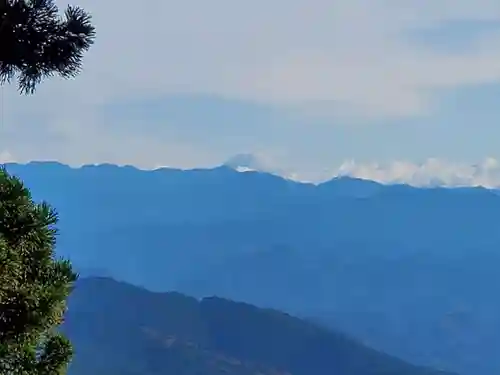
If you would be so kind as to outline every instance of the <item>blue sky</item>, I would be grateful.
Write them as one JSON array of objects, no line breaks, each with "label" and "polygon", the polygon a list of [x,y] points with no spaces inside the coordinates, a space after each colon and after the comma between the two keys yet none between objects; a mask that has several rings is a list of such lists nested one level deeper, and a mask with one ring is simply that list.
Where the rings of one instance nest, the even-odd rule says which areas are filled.
[{"label": "blue sky", "polygon": [[140,7],[117,0],[79,0],[78,4],[92,12],[97,26],[97,41],[86,57],[84,71],[73,83],[56,79],[43,83],[34,97],[20,97],[13,86],[3,87],[4,114],[0,132],[0,156],[20,161],[50,159],[72,164],[110,162],[150,168],[161,165],[185,167],[215,165],[238,153],[254,153],[268,163],[313,179],[332,173],[345,161],[353,160],[365,170],[381,163],[414,168],[430,158],[438,158],[449,169],[452,164],[461,168],[489,157],[500,160],[500,3],[496,0],[255,0],[251,2],[186,0],[182,1],[152,0]]}]

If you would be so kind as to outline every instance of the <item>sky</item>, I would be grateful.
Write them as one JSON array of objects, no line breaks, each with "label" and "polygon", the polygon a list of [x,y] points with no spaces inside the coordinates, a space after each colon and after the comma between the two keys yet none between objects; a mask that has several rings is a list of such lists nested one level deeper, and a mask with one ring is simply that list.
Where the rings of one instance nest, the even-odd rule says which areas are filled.
[{"label": "sky", "polygon": [[[73,82],[55,78],[42,83],[33,97],[19,96],[14,84],[1,88],[0,157],[3,161],[56,160],[72,165],[107,162],[149,168],[164,166],[187,168],[218,165],[235,154],[254,154],[261,163],[307,180],[318,180],[339,173],[384,180],[444,177],[467,182],[500,180],[500,91],[500,1],[494,0],[255,0],[248,2],[224,0],[150,0],[140,4],[126,0],[78,0],[78,5],[92,13],[97,30],[96,42],[85,58],[83,71]],[[56,2],[63,9],[68,3]]]}]

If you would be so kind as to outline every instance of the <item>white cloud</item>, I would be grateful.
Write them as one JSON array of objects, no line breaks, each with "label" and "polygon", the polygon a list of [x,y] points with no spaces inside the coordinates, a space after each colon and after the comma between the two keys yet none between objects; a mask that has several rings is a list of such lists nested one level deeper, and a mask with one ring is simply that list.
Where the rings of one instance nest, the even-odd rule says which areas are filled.
[{"label": "white cloud", "polygon": [[438,186],[452,187],[469,186],[482,186],[488,188],[500,188],[500,161],[494,158],[489,157],[478,163],[455,162],[437,158],[430,158],[420,163],[402,160],[383,163],[375,162],[357,162],[353,160],[348,160],[344,162],[337,168],[321,170],[317,168],[310,168],[306,170],[286,169],[278,167],[278,162],[269,158],[265,155],[241,154],[232,158],[225,164],[243,172],[250,171],[261,171],[276,174],[292,180],[317,183],[329,180],[334,177],[347,176],[375,181],[386,184],[401,183],[419,187]]},{"label": "white cloud", "polygon": [[421,163],[399,160],[384,163],[372,162],[357,162],[353,160],[344,161],[338,168],[321,171],[318,167],[305,170],[287,169],[279,167],[279,161],[264,154],[239,154],[230,158],[225,164],[240,172],[259,171],[275,174],[292,180],[318,183],[335,177],[346,176],[376,181],[385,184],[401,183],[419,187],[432,186],[445,186],[449,187],[470,186],[481,186],[489,188],[500,188],[500,161],[489,156],[479,163],[454,162],[437,158],[430,158]]},{"label": "white cloud", "polygon": [[[72,164],[103,162],[129,163],[146,167],[163,164],[185,167],[209,164],[239,150],[262,150],[267,153],[281,148],[292,164],[330,160],[338,161],[350,155],[385,159],[403,154],[411,158],[424,154],[398,147],[401,134],[390,139],[393,147],[381,148],[380,139],[391,136],[387,126],[377,135],[335,133],[340,126],[329,132],[337,124],[351,125],[358,119],[384,123],[387,117],[433,114],[432,90],[500,81],[500,34],[492,29],[475,40],[475,47],[453,52],[437,50],[404,38],[405,32],[431,28],[456,20],[500,21],[500,2],[496,0],[282,0],[239,2],[229,0],[197,1],[150,0],[145,5],[115,0],[79,0],[75,3],[91,11],[97,27],[97,41],[85,58],[83,72],[73,83],[54,79],[41,85],[34,97],[18,97],[13,86],[5,88],[0,135],[0,149],[9,149],[19,160],[56,159]],[[285,106],[284,114],[292,113],[293,121],[284,120],[273,128],[272,135],[249,122],[245,124],[247,131],[237,140],[223,140],[215,130],[201,141],[176,135],[180,126],[171,121],[168,134],[137,134],[120,127],[120,119],[100,116],[101,104],[145,101],[179,93],[199,93],[268,103]],[[452,149],[442,133],[433,142],[433,154],[440,147]],[[211,129],[227,120],[222,114],[219,118],[199,125]],[[318,122],[310,116],[333,116],[336,121]],[[377,136],[380,142],[366,142],[363,137]],[[162,119],[154,119],[155,124],[162,126]],[[482,151],[491,154],[493,146]],[[57,2],[63,8],[65,0]],[[432,133],[429,125],[424,131]]]},{"label": "white cloud", "polygon": [[394,116],[423,114],[427,109],[426,91],[430,89],[500,81],[500,35],[491,33],[477,40],[477,48],[459,54],[447,55],[417,47],[401,36],[405,31],[429,27],[452,20],[500,20],[500,2],[491,0],[317,0],[312,2],[307,0],[257,0],[245,3],[228,0],[196,1],[150,0],[147,6],[125,6],[118,0],[80,0],[78,4],[92,11],[97,25],[98,39],[86,61],[86,72],[71,85],[56,84],[42,94],[48,101],[56,97],[66,104],[74,94],[80,102],[92,103],[134,95],[152,96],[167,92],[199,92],[290,105],[335,101],[343,104],[349,113],[362,113],[366,116]]},{"label": "white cloud", "polygon": [[500,162],[493,158],[487,158],[480,163],[474,164],[451,162],[441,159],[431,158],[422,163],[414,163],[407,161],[397,161],[386,163],[358,163],[354,161],[348,161],[344,163],[336,170],[331,172],[330,176],[348,176],[372,180],[384,183],[404,183],[416,186],[448,186],[452,187],[463,186],[481,186],[489,188],[496,188],[500,187]]}]

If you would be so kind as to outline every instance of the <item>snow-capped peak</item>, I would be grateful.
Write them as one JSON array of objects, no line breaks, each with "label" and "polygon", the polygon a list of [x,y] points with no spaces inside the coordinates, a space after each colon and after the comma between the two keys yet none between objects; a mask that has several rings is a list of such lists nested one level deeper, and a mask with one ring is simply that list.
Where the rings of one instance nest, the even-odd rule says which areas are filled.
[{"label": "snow-capped peak", "polygon": [[261,161],[259,157],[255,156],[254,154],[246,153],[241,153],[243,154],[238,154],[228,159],[224,164],[226,166],[234,169],[240,172],[255,171],[269,171],[265,164]]}]

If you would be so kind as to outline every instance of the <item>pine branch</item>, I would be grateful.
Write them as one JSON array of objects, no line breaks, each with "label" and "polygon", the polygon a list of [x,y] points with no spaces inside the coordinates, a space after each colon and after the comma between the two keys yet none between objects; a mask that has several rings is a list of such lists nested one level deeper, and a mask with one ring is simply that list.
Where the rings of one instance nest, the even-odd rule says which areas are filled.
[{"label": "pine branch", "polygon": [[40,83],[46,78],[56,74],[64,78],[70,78],[75,76],[81,71],[81,67],[83,55],[90,47],[94,43],[95,29],[91,22],[91,16],[81,8],[70,6],[66,9],[63,18],[59,16],[57,7],[52,0],[0,0],[0,84],[10,82],[17,76],[19,91],[24,94],[32,94]]}]

